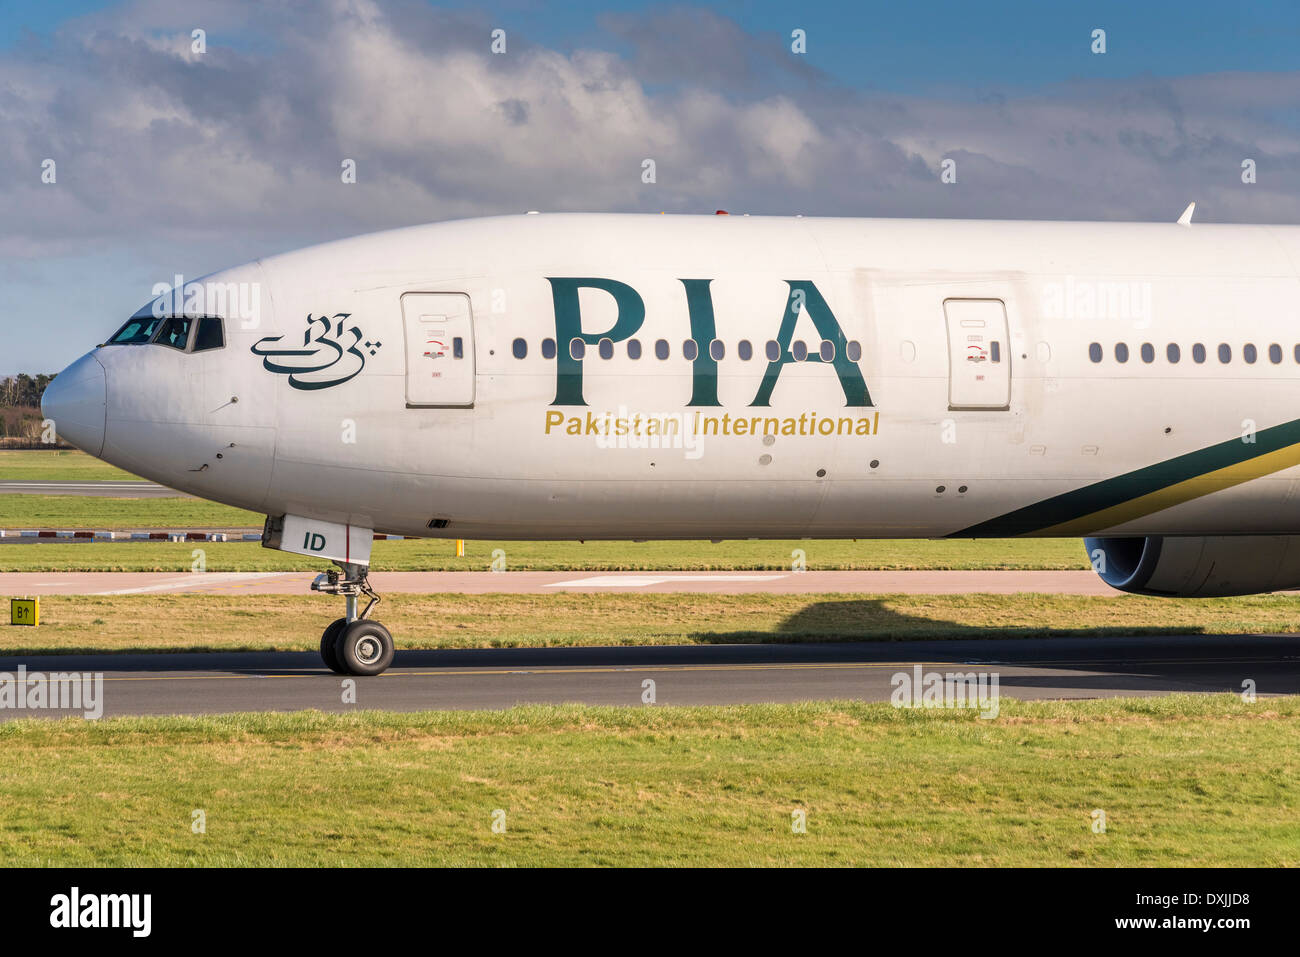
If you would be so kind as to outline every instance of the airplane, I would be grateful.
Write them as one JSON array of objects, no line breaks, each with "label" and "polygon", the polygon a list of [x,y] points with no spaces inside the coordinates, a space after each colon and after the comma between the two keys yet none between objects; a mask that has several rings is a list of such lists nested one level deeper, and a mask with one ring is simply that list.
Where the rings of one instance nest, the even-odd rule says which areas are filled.
[{"label": "airplane", "polygon": [[720,215],[522,214],[409,227],[312,246],[162,289],[115,334],[62,371],[44,393],[43,410],[65,440],[110,464],[195,496],[266,514],[262,545],[331,562],[312,590],[345,598],[345,613],[322,632],[321,659],[337,674],[378,675],[394,660],[393,636],[372,615],[379,597],[367,579],[374,534],[493,540],[675,539],[1080,536],[1096,572],[1117,590],[1153,596],[1224,596],[1300,588],[1300,227],[1191,224],[1191,207],[1177,223],[946,221]]}]

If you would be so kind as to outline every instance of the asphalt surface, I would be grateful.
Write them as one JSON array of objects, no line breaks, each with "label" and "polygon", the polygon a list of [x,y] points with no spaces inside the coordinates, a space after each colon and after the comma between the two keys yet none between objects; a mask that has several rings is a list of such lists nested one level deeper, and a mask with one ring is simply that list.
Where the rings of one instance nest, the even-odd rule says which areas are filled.
[{"label": "asphalt surface", "polygon": [[[1110,596],[1119,595],[1090,570],[1073,571],[892,571],[616,572],[377,572],[371,576],[372,585],[382,594],[418,593],[427,594],[543,594],[563,591],[593,593],[697,593],[720,594],[768,593],[799,594],[836,593],[985,594],[1041,593]],[[105,573],[30,573],[0,573],[0,596],[172,594],[196,593],[249,595],[308,594],[315,572]]]},{"label": "asphalt surface", "polygon": [[[356,710],[498,709],[528,702],[644,706],[645,681],[654,681],[655,704],[698,705],[837,699],[889,701],[897,673],[929,672],[997,675],[999,695],[1019,699],[1058,699],[1156,695],[1174,692],[1241,692],[1244,680],[1252,680],[1259,695],[1300,693],[1300,636],[1187,636],[1128,638],[948,641],[422,651],[398,651],[394,667],[380,677],[355,679],[356,704],[343,704],[344,679],[327,671],[314,653],[178,654],[0,657],[0,680],[25,665],[29,682],[33,673],[103,673],[103,715],[208,714],[261,710],[288,711],[310,708],[333,712]],[[0,719],[67,716],[68,712],[0,707]]]},{"label": "asphalt surface", "polygon": [[131,498],[188,498],[193,497],[186,494],[152,482],[136,480],[103,481],[47,480],[35,481],[0,481],[0,494],[72,495],[77,496]]}]

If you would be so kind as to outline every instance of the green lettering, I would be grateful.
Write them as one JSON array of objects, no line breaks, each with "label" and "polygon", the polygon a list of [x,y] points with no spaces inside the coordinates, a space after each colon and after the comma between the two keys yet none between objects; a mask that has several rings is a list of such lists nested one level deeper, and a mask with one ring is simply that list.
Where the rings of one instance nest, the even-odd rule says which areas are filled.
[{"label": "green lettering", "polygon": [[[834,344],[834,357],[830,361],[844,393],[846,407],[873,406],[865,381],[858,366],[846,357],[847,340],[835,316],[812,281],[787,281],[791,290],[776,341],[780,347],[780,355],[769,363],[760,386],[751,406],[770,406],[771,397],[782,368],[786,363],[795,361],[790,354],[790,347],[800,313],[805,310],[821,338]],[[806,360],[810,362],[825,362],[815,347]]]},{"label": "green lettering", "polygon": [[[596,346],[603,337],[616,342],[627,339],[640,329],[645,317],[644,301],[630,285],[613,280],[594,278],[548,278],[552,288],[556,335],[557,387],[552,405],[587,405],[583,396],[582,359],[572,358],[570,344],[573,339],[579,339],[588,346]],[[585,333],[582,329],[579,290],[584,287],[603,290],[614,297],[617,307],[617,317],[612,327],[605,332]]]}]

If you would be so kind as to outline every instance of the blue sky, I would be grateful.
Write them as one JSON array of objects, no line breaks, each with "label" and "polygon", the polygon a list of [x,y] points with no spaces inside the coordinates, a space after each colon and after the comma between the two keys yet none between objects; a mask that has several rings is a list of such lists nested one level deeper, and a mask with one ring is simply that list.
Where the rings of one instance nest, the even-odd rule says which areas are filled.
[{"label": "blue sky", "polygon": [[[1300,44],[1300,4],[1263,0],[1252,2],[1055,2],[1051,0],[975,3],[964,0],[933,0],[922,5],[902,2],[795,3],[766,0],[734,0],[702,5],[743,23],[749,29],[787,35],[795,27],[806,29],[817,65],[848,86],[919,92],[960,86],[1032,88],[1082,77],[1121,77],[1144,73],[1162,76],[1242,70],[1261,71],[1294,69]],[[666,4],[604,0],[566,0],[562,3],[427,4],[431,8],[482,12],[490,22],[523,31],[536,41],[565,52],[602,41],[601,16],[651,10]],[[28,31],[42,38],[68,21],[95,11],[123,6],[123,0],[7,0],[0,8],[0,50],[18,46]],[[1108,56],[1095,58],[1088,49],[1091,30],[1100,27],[1108,31]]]},{"label": "blue sky", "polygon": [[[1015,2],[662,4],[614,2],[431,4],[415,0],[54,0],[0,4],[0,241],[0,298],[10,316],[41,316],[41,322],[0,324],[0,372],[55,370],[107,334],[175,272],[191,277],[295,246],[408,223],[536,208],[689,212],[728,208],[756,213],[1071,219],[1172,219],[1193,198],[1203,221],[1300,222],[1300,4]],[[937,189],[935,167],[954,156],[961,172],[957,189]],[[356,157],[362,175],[353,190],[338,188],[339,157]],[[498,26],[509,32],[509,56],[492,57],[486,34]],[[649,189],[638,178],[643,157],[656,157],[660,181]],[[1245,156],[1259,162],[1259,183],[1243,187],[1238,166]],[[208,52],[194,57],[188,47],[192,27],[208,30]],[[40,163],[57,159],[58,184],[40,185]],[[791,53],[790,32],[807,32],[807,54]],[[1089,50],[1094,28],[1106,30],[1106,54]]]}]

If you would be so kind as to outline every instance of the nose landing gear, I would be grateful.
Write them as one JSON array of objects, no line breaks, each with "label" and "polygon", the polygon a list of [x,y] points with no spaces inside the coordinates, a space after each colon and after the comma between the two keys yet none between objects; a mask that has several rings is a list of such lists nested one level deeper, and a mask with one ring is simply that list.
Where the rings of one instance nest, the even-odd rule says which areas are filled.
[{"label": "nose landing gear", "polygon": [[[335,562],[340,567],[317,576],[311,586],[312,590],[322,593],[343,595],[346,600],[346,615],[330,624],[322,635],[320,649],[325,664],[334,673],[361,676],[379,675],[391,665],[395,651],[392,636],[383,625],[368,616],[381,599],[368,583],[368,566],[342,562]],[[357,598],[364,594],[369,600],[364,610],[357,614]]]}]

